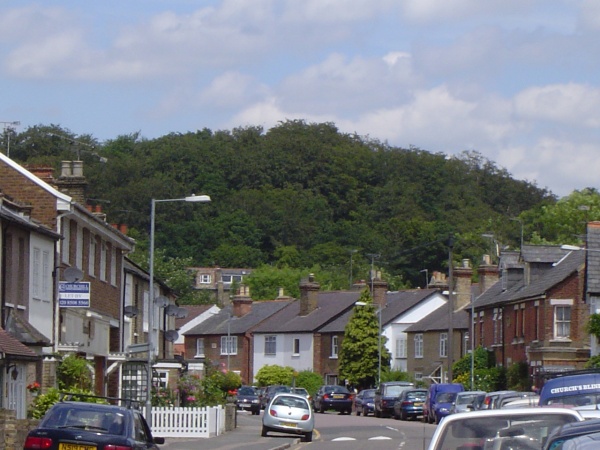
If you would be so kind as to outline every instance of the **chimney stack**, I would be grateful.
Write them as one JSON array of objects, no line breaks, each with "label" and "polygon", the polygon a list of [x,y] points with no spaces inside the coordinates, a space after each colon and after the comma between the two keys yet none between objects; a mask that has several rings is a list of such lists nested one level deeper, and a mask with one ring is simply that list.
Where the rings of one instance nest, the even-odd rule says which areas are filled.
[{"label": "chimney stack", "polygon": [[498,267],[492,264],[490,255],[483,255],[482,261],[478,269],[479,283],[479,291],[480,295],[483,293],[499,280],[499,271]]},{"label": "chimney stack", "polygon": [[373,303],[377,308],[381,308],[385,307],[386,303],[386,294],[388,287],[388,283],[380,279],[380,272],[377,272],[374,279],[371,282],[372,286],[372,290],[371,294],[373,299]]},{"label": "chimney stack", "polygon": [[74,201],[82,205],[85,205],[85,191],[87,183],[83,174],[83,161],[62,161],[61,166],[61,174],[56,183],[59,190],[73,198]]},{"label": "chimney stack", "polygon": [[455,309],[458,310],[467,305],[471,302],[471,291],[473,270],[468,259],[463,259],[461,267],[454,268],[453,274],[455,279],[455,286],[456,292],[455,299]]},{"label": "chimney stack", "polygon": [[251,311],[252,304],[253,302],[250,296],[249,286],[241,285],[239,289],[237,294],[233,297],[232,301],[233,305],[233,315],[236,317],[241,317],[247,314]]},{"label": "chimney stack", "polygon": [[300,298],[300,307],[299,316],[305,316],[317,309],[318,302],[317,295],[321,285],[314,281],[314,274],[310,274],[307,280],[302,280],[300,284],[300,289],[301,293]]}]

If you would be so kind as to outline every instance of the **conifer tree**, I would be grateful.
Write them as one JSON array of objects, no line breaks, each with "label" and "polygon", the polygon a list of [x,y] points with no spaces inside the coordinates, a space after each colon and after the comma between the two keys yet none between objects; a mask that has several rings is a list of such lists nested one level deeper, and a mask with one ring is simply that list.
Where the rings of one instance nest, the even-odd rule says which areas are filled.
[{"label": "conifer tree", "polygon": [[[387,339],[384,335],[379,340],[379,320],[377,307],[373,303],[372,298],[367,288],[361,295],[357,303],[364,303],[364,306],[356,306],[352,316],[346,325],[344,338],[342,342],[340,351],[339,368],[340,379],[346,380],[355,387],[366,388],[374,386],[377,381],[379,369],[379,358],[381,354],[381,370],[389,370],[390,355],[385,345]],[[379,352],[378,347],[381,341],[381,352]]]}]

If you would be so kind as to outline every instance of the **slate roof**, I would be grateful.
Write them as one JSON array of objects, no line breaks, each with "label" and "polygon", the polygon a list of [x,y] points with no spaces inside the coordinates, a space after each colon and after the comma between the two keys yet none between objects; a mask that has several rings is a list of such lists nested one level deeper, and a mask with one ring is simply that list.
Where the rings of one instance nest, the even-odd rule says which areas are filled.
[{"label": "slate roof", "polygon": [[560,246],[538,245],[523,245],[521,252],[521,257],[524,262],[534,263],[554,263],[560,260],[567,253]]},{"label": "slate roof", "polygon": [[9,313],[5,325],[6,331],[15,338],[22,343],[34,346],[51,346],[51,341],[26,320],[17,314]]},{"label": "slate roof", "polygon": [[[449,320],[448,304],[446,304],[433,311],[418,322],[408,327],[405,331],[410,332],[444,331],[449,329]],[[469,314],[466,309],[462,309],[453,312],[453,329],[470,329]]]},{"label": "slate roof", "polygon": [[178,330],[187,323],[191,321],[214,306],[215,305],[209,304],[211,305],[182,305],[181,307],[188,311],[187,317],[183,318],[176,318],[175,322],[175,326]]},{"label": "slate roof", "polygon": [[[270,301],[256,301],[252,303],[250,312],[241,317],[237,317],[233,315],[233,307],[230,305],[220,310],[219,313],[207,319],[193,328],[184,333],[184,336],[225,335],[229,333],[233,335],[238,334],[243,334],[257,326],[267,318],[292,304],[293,300],[274,300]],[[229,320],[229,314],[231,314],[231,320]]]},{"label": "slate roof", "polygon": [[487,306],[544,296],[548,290],[560,283],[577,271],[584,264],[585,258],[585,252],[581,251],[569,252],[544,274],[530,283],[529,285],[525,285],[524,279],[509,289],[503,290],[501,281],[497,282],[475,300],[475,308],[479,308]]},{"label": "slate roof", "polygon": [[[356,301],[360,298],[361,291],[321,291],[317,293],[317,308],[309,314],[305,316],[299,316],[300,304],[300,300],[294,300],[290,307],[286,308],[270,318],[254,330],[255,333],[286,333],[313,332],[319,330],[324,326],[336,319],[341,314],[353,308]],[[337,327],[342,326],[338,324]]]}]

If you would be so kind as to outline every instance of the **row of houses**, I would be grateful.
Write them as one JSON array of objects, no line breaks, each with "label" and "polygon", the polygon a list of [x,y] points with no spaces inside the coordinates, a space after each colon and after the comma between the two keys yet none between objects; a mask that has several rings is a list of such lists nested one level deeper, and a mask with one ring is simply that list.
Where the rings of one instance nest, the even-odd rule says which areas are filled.
[{"label": "row of houses", "polygon": [[148,313],[154,313],[153,332],[156,337],[153,353],[166,367],[156,377],[166,384],[169,373],[179,367],[173,353],[175,324],[175,297],[163,283],[155,282],[155,290],[160,296],[157,302],[149,302],[149,275],[127,257],[133,251],[135,242],[126,234],[126,227],[108,223],[99,205],[90,205],[85,196],[86,182],[81,161],[65,161],[57,178],[49,167],[22,167],[4,155],[0,154],[0,370],[0,407],[16,411],[17,418],[24,418],[35,391],[27,388],[38,383],[45,389],[57,386],[56,367],[61,357],[72,353],[87,358],[92,368],[90,375],[96,394],[145,399],[147,389]]},{"label": "row of houses", "polygon": [[233,297],[231,304],[200,319],[193,316],[177,321],[184,339],[176,348],[190,364],[190,369],[202,371],[206,362],[240,373],[244,383],[252,383],[258,370],[266,364],[288,365],[298,371],[310,370],[322,375],[325,383],[345,383],[338,376],[338,354],[343,343],[345,327],[357,304],[362,289],[372,289],[373,300],[381,316],[381,328],[391,355],[391,369],[405,371],[418,380],[429,382],[445,382],[452,377],[452,364],[480,345],[493,352],[498,365],[508,368],[515,363],[527,363],[532,386],[540,386],[548,376],[559,372],[583,368],[591,354],[597,354],[597,339],[585,331],[590,314],[598,312],[597,291],[600,287],[599,255],[593,253],[600,250],[600,223],[589,223],[588,228],[588,249],[570,250],[557,246],[525,246],[519,251],[506,251],[499,255],[499,262],[493,264],[489,256],[484,256],[475,273],[468,260],[453,268],[452,279],[435,271],[428,288],[390,292],[385,282],[376,278],[368,283],[357,284],[353,290],[326,292],[311,278],[300,284],[301,295],[298,300],[283,296],[271,302],[253,302],[246,288]]},{"label": "row of houses", "polygon": [[[518,362],[527,362],[534,385],[549,373],[582,367],[592,354],[597,354],[597,342],[584,331],[590,313],[597,313],[600,279],[600,224],[594,222],[587,225],[587,250],[574,252],[557,246],[525,246],[517,252],[504,252],[494,264],[488,257],[478,264],[475,273],[470,261],[463,261],[447,275],[435,272],[428,288],[391,292],[378,276],[347,291],[324,292],[312,277],[302,281],[300,299],[287,297],[282,291],[275,301],[254,302],[242,279],[248,272],[197,269],[197,280],[208,285],[218,278],[221,284],[211,285],[221,302],[217,305],[187,307],[188,315],[181,314],[172,291],[155,279],[156,299],[149,301],[150,276],[127,257],[135,245],[124,226],[110,223],[99,205],[89,203],[85,195],[86,184],[81,161],[64,161],[58,178],[46,167],[22,167],[0,153],[0,373],[1,405],[24,417],[32,396],[27,387],[37,381],[45,389],[56,386],[56,366],[61,355],[77,354],[91,361],[96,394],[146,399],[149,374],[160,386],[173,386],[183,371],[203,372],[208,364],[238,372],[246,383],[253,383],[258,370],[269,363],[320,373],[326,383],[344,383],[339,378],[338,356],[344,340],[344,331],[363,289],[371,289],[394,368],[433,383],[448,380],[452,363],[480,345],[495,352],[497,363],[506,367]],[[226,292],[233,284],[240,287],[230,300]],[[148,347],[148,332],[155,336],[153,349]],[[148,350],[152,351],[152,371],[148,371]]]}]

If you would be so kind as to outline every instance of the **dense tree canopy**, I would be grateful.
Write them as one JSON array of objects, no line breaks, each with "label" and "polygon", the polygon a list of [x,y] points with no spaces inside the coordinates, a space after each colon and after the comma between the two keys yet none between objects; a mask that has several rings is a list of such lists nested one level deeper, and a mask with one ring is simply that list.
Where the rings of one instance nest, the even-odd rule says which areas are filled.
[{"label": "dense tree canopy", "polygon": [[[151,199],[180,198],[194,193],[211,195],[211,204],[167,203],[156,208],[156,245],[168,257],[189,258],[193,265],[256,268],[266,264],[303,270],[317,265],[322,270],[342,274],[341,279],[368,279],[370,264],[369,254],[378,254],[377,268],[390,276],[398,277],[401,286],[423,286],[422,270],[446,270],[448,252],[444,242],[449,234],[455,235],[455,259],[469,258],[476,262],[490,247],[482,233],[493,233],[504,245],[519,246],[521,228],[514,218],[523,221],[527,241],[536,236],[552,240],[567,233],[538,223],[540,213],[559,224],[561,217],[549,214],[556,202],[555,196],[531,183],[512,179],[509,173],[472,151],[453,157],[416,148],[400,149],[359,136],[340,133],[333,123],[309,124],[299,120],[283,122],[268,131],[255,126],[221,131],[201,130],[148,140],[135,133],[99,143],[91,135],[76,135],[55,125],[33,127],[11,136],[11,158],[26,164],[53,164],[59,176],[60,160],[82,158],[91,203],[100,202],[110,222],[128,224],[142,243],[148,237]],[[341,284],[331,276],[330,287]],[[349,256],[353,255],[352,276]]]}]

